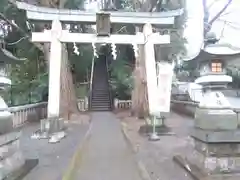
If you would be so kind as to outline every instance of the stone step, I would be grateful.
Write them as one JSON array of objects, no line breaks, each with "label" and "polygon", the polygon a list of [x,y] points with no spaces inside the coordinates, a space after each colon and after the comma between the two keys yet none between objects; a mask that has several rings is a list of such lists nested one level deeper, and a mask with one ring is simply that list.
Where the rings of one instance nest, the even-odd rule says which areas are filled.
[{"label": "stone step", "polygon": [[109,93],[97,93],[93,92],[92,96],[95,97],[109,97]]},{"label": "stone step", "polygon": [[92,103],[109,103],[110,101],[110,99],[92,99]]},{"label": "stone step", "polygon": [[92,108],[97,107],[111,107],[110,103],[106,104],[99,104],[93,103],[95,104],[91,104],[91,106]]},{"label": "stone step", "polygon": [[110,105],[111,104],[110,101],[92,101],[91,105],[92,103],[92,105],[101,106]]},{"label": "stone step", "polygon": [[101,108],[91,108],[92,111],[110,111],[112,109],[110,108],[105,108],[99,107]]},{"label": "stone step", "polygon": [[98,88],[95,89],[94,87],[92,93],[99,94],[108,94],[109,92],[110,91],[106,88],[104,89],[100,88],[102,89],[96,89]]},{"label": "stone step", "polygon": [[92,106],[91,109],[110,109],[112,107],[110,106]]},{"label": "stone step", "polygon": [[109,96],[109,92],[101,92],[103,93],[96,92],[92,92],[92,96],[98,97],[98,96],[102,97],[103,96],[108,97]]},{"label": "stone step", "polygon": [[109,98],[109,94],[93,94],[92,97],[95,98]]},{"label": "stone step", "polygon": [[109,94],[109,90],[107,89],[96,89],[94,88],[92,92],[92,93],[99,94]]},{"label": "stone step", "polygon": [[90,104],[95,105],[101,106],[106,105],[110,105],[111,104],[110,101],[92,101],[92,103]]}]

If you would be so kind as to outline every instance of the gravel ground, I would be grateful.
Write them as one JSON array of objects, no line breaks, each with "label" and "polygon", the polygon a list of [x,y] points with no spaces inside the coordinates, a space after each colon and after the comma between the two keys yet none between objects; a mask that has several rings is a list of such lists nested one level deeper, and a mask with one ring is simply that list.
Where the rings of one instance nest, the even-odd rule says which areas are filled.
[{"label": "gravel ground", "polygon": [[167,126],[171,128],[171,131],[175,133],[175,135],[163,136],[160,137],[160,141],[153,142],[149,141],[147,137],[139,134],[138,131],[140,127],[145,122],[129,116],[129,112],[121,112],[116,114],[122,121],[126,125],[127,131],[129,137],[131,142],[134,146],[137,151],[137,157],[141,160],[150,176],[152,180],[192,180],[192,178],[177,164],[172,160],[173,156],[179,154],[186,155],[190,153],[191,154],[193,150],[193,140],[189,136],[189,131],[194,121],[190,118],[185,116],[181,116],[172,112],[166,121]]}]

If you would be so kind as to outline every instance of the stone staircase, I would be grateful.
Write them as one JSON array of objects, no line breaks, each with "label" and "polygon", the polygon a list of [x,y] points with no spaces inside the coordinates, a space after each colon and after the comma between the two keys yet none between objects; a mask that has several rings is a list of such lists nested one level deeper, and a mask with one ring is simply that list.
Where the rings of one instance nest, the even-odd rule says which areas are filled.
[{"label": "stone staircase", "polygon": [[110,111],[111,109],[111,104],[109,87],[108,78],[108,74],[106,66],[106,58],[104,57],[100,57],[102,58],[97,59],[95,63],[93,74],[92,92],[91,103],[91,107],[90,107],[92,111]]}]

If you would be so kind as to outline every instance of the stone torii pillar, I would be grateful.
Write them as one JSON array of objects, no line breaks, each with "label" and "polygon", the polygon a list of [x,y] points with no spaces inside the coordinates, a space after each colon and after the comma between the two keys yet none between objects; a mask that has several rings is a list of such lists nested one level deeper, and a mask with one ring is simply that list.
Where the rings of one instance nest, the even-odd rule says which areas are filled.
[{"label": "stone torii pillar", "polygon": [[[45,119],[41,120],[41,124],[40,131],[33,134],[32,138],[45,138],[49,137],[49,143],[53,143],[57,142],[65,136],[65,134],[62,130],[64,125],[64,123],[63,119],[59,118],[60,114],[60,100],[61,76],[62,54],[62,46],[61,37],[63,32],[61,22],[57,20],[53,20],[52,24],[52,28],[49,32],[49,30],[45,30],[44,33],[41,33],[41,38],[45,40],[42,41],[45,43],[49,42],[50,44],[49,68],[49,80],[48,103],[48,115],[47,119]],[[32,39],[34,39],[33,36]]]},{"label": "stone torii pillar", "polygon": [[51,36],[50,43],[51,43],[50,48],[49,70],[49,86],[48,105],[48,118],[55,117],[59,117],[60,109],[60,90],[61,86],[60,82],[62,58],[62,45],[60,39],[62,28],[61,22],[57,20],[54,20],[52,24]]}]

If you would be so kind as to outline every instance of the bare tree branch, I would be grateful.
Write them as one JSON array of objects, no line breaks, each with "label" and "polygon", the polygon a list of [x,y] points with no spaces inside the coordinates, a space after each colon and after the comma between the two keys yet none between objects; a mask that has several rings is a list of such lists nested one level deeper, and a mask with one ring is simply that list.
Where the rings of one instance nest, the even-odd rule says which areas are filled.
[{"label": "bare tree branch", "polygon": [[[17,25],[13,23],[9,20],[1,13],[0,14],[0,18],[7,22],[8,24],[12,26],[12,27],[17,29],[17,31],[20,31],[24,36],[28,37],[29,35],[22,29]],[[41,51],[43,52],[43,46],[41,44],[35,43],[33,43],[30,39],[30,43],[31,43]]]},{"label": "bare tree branch", "polygon": [[228,0],[228,2],[214,17],[209,21],[209,25],[210,23],[212,26],[213,22],[215,22],[221,15],[229,6],[232,2],[234,0]]},{"label": "bare tree branch", "polygon": [[207,33],[211,30],[212,25],[224,12],[229,6],[232,2],[234,0],[228,0],[228,1],[222,9],[210,20],[209,19],[209,10],[207,6],[207,0],[203,0],[202,3],[203,1],[204,17],[204,37],[205,37]]}]

